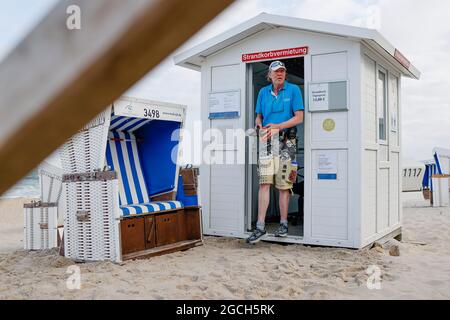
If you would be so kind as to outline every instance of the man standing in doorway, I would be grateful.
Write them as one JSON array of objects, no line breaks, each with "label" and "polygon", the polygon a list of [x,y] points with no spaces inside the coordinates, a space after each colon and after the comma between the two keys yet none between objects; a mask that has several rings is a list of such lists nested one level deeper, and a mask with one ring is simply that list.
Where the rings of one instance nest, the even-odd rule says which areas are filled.
[{"label": "man standing in doorway", "polygon": [[[255,231],[246,239],[247,243],[256,243],[266,234],[265,219],[270,200],[270,188],[273,183],[279,191],[280,225],[273,235],[280,237],[286,237],[288,233],[288,208],[291,189],[295,180],[297,167],[295,162],[296,152],[296,126],[303,122],[304,113],[304,106],[301,92],[298,86],[286,81],[286,66],[280,61],[275,61],[270,64],[267,78],[272,84],[262,88],[259,93],[256,106],[256,117],[255,124],[261,133],[258,138],[264,146],[264,150],[269,153],[259,152],[259,181],[260,185],[258,199],[258,219]],[[274,144],[279,142],[279,149],[273,148]]]}]

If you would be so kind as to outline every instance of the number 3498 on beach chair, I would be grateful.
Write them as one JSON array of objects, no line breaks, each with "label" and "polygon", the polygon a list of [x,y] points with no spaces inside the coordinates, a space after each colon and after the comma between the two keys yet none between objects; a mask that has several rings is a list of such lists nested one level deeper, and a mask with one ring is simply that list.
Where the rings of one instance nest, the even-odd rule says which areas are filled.
[{"label": "number 3498 on beach chair", "polygon": [[[195,192],[191,190],[185,195],[183,187],[183,178],[187,174],[180,174],[180,169],[177,163],[181,141],[180,130],[183,126],[186,110],[185,106],[123,97],[83,128],[60,148],[60,153],[64,172],[63,179],[64,213],[65,217],[64,246],[65,256],[79,261],[92,261],[109,260],[118,262],[127,259],[147,257],[191,248],[202,243],[201,232],[201,210]],[[193,174],[198,172],[192,169]]]}]

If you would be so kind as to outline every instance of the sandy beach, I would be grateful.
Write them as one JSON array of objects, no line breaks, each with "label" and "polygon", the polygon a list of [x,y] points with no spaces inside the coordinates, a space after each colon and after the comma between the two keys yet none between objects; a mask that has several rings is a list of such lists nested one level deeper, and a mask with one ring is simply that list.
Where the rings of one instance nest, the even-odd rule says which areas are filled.
[{"label": "sandy beach", "polygon": [[[56,250],[37,252],[22,251],[22,204],[26,199],[0,200],[0,299],[450,299],[450,208],[430,208],[420,197],[407,195],[405,199],[403,237],[400,247],[400,257],[390,256],[387,249],[376,248],[360,250],[273,244],[262,242],[256,245],[245,245],[244,240],[213,237],[205,237],[204,245],[184,252],[179,252],[145,260],[127,261],[120,265],[107,262],[76,264],[70,260],[57,255]],[[371,267],[380,272],[381,289],[369,290],[366,283],[371,276],[365,272]],[[74,267],[80,269],[81,289],[68,290],[67,283],[73,273]]]}]

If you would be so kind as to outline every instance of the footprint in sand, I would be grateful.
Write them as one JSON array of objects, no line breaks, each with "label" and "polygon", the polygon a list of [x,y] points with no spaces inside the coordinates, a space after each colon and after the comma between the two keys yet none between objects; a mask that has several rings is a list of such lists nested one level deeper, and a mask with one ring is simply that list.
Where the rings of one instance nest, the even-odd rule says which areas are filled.
[{"label": "footprint in sand", "polygon": [[284,287],[282,285],[278,284],[274,284],[272,287],[275,292],[277,292],[281,291]]},{"label": "footprint in sand", "polygon": [[298,298],[301,294],[301,292],[299,292],[295,289],[293,288],[289,288],[288,291],[288,295],[292,298]]},{"label": "footprint in sand", "polygon": [[271,272],[268,277],[270,277],[268,278],[275,281],[279,281],[281,279],[281,275],[278,271],[278,273]]},{"label": "footprint in sand", "polygon": [[190,286],[186,285],[177,285],[176,288],[180,290],[183,290],[188,291],[190,288]]},{"label": "footprint in sand", "polygon": [[279,270],[284,273],[287,274],[292,274],[296,269],[294,265],[286,263],[283,263],[279,265]]},{"label": "footprint in sand", "polygon": [[233,286],[229,284],[223,284],[223,285],[230,293],[235,294],[239,291],[239,288]]},{"label": "footprint in sand", "polygon": [[261,289],[257,289],[257,291],[256,292],[259,297],[263,298],[267,298],[270,294],[269,290],[265,289],[267,288],[263,288]]},{"label": "footprint in sand", "polygon": [[138,291],[128,290],[122,289],[117,290],[118,293],[120,293],[128,295],[138,295],[141,293]]},{"label": "footprint in sand", "polygon": [[218,278],[222,278],[224,276],[221,274],[216,272],[212,272],[208,275]]},{"label": "footprint in sand", "polygon": [[323,300],[328,298],[329,296],[330,295],[326,292],[322,291],[317,291],[319,292],[315,292],[311,294],[311,298],[315,300]]}]

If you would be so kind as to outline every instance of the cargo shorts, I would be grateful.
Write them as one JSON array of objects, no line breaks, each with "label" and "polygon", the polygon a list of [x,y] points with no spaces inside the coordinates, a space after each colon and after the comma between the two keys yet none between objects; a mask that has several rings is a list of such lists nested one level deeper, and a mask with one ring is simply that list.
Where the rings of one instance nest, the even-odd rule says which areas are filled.
[{"label": "cargo shorts", "polygon": [[[296,160],[297,143],[296,139],[289,139],[285,136],[279,144],[279,152],[271,152],[273,150],[268,150],[269,152],[265,153],[260,152],[259,157],[259,165],[258,169],[259,177],[259,184],[274,184],[277,189],[282,190],[289,190],[293,188],[293,185],[296,180],[298,167]],[[269,144],[268,149],[272,148]]]}]

